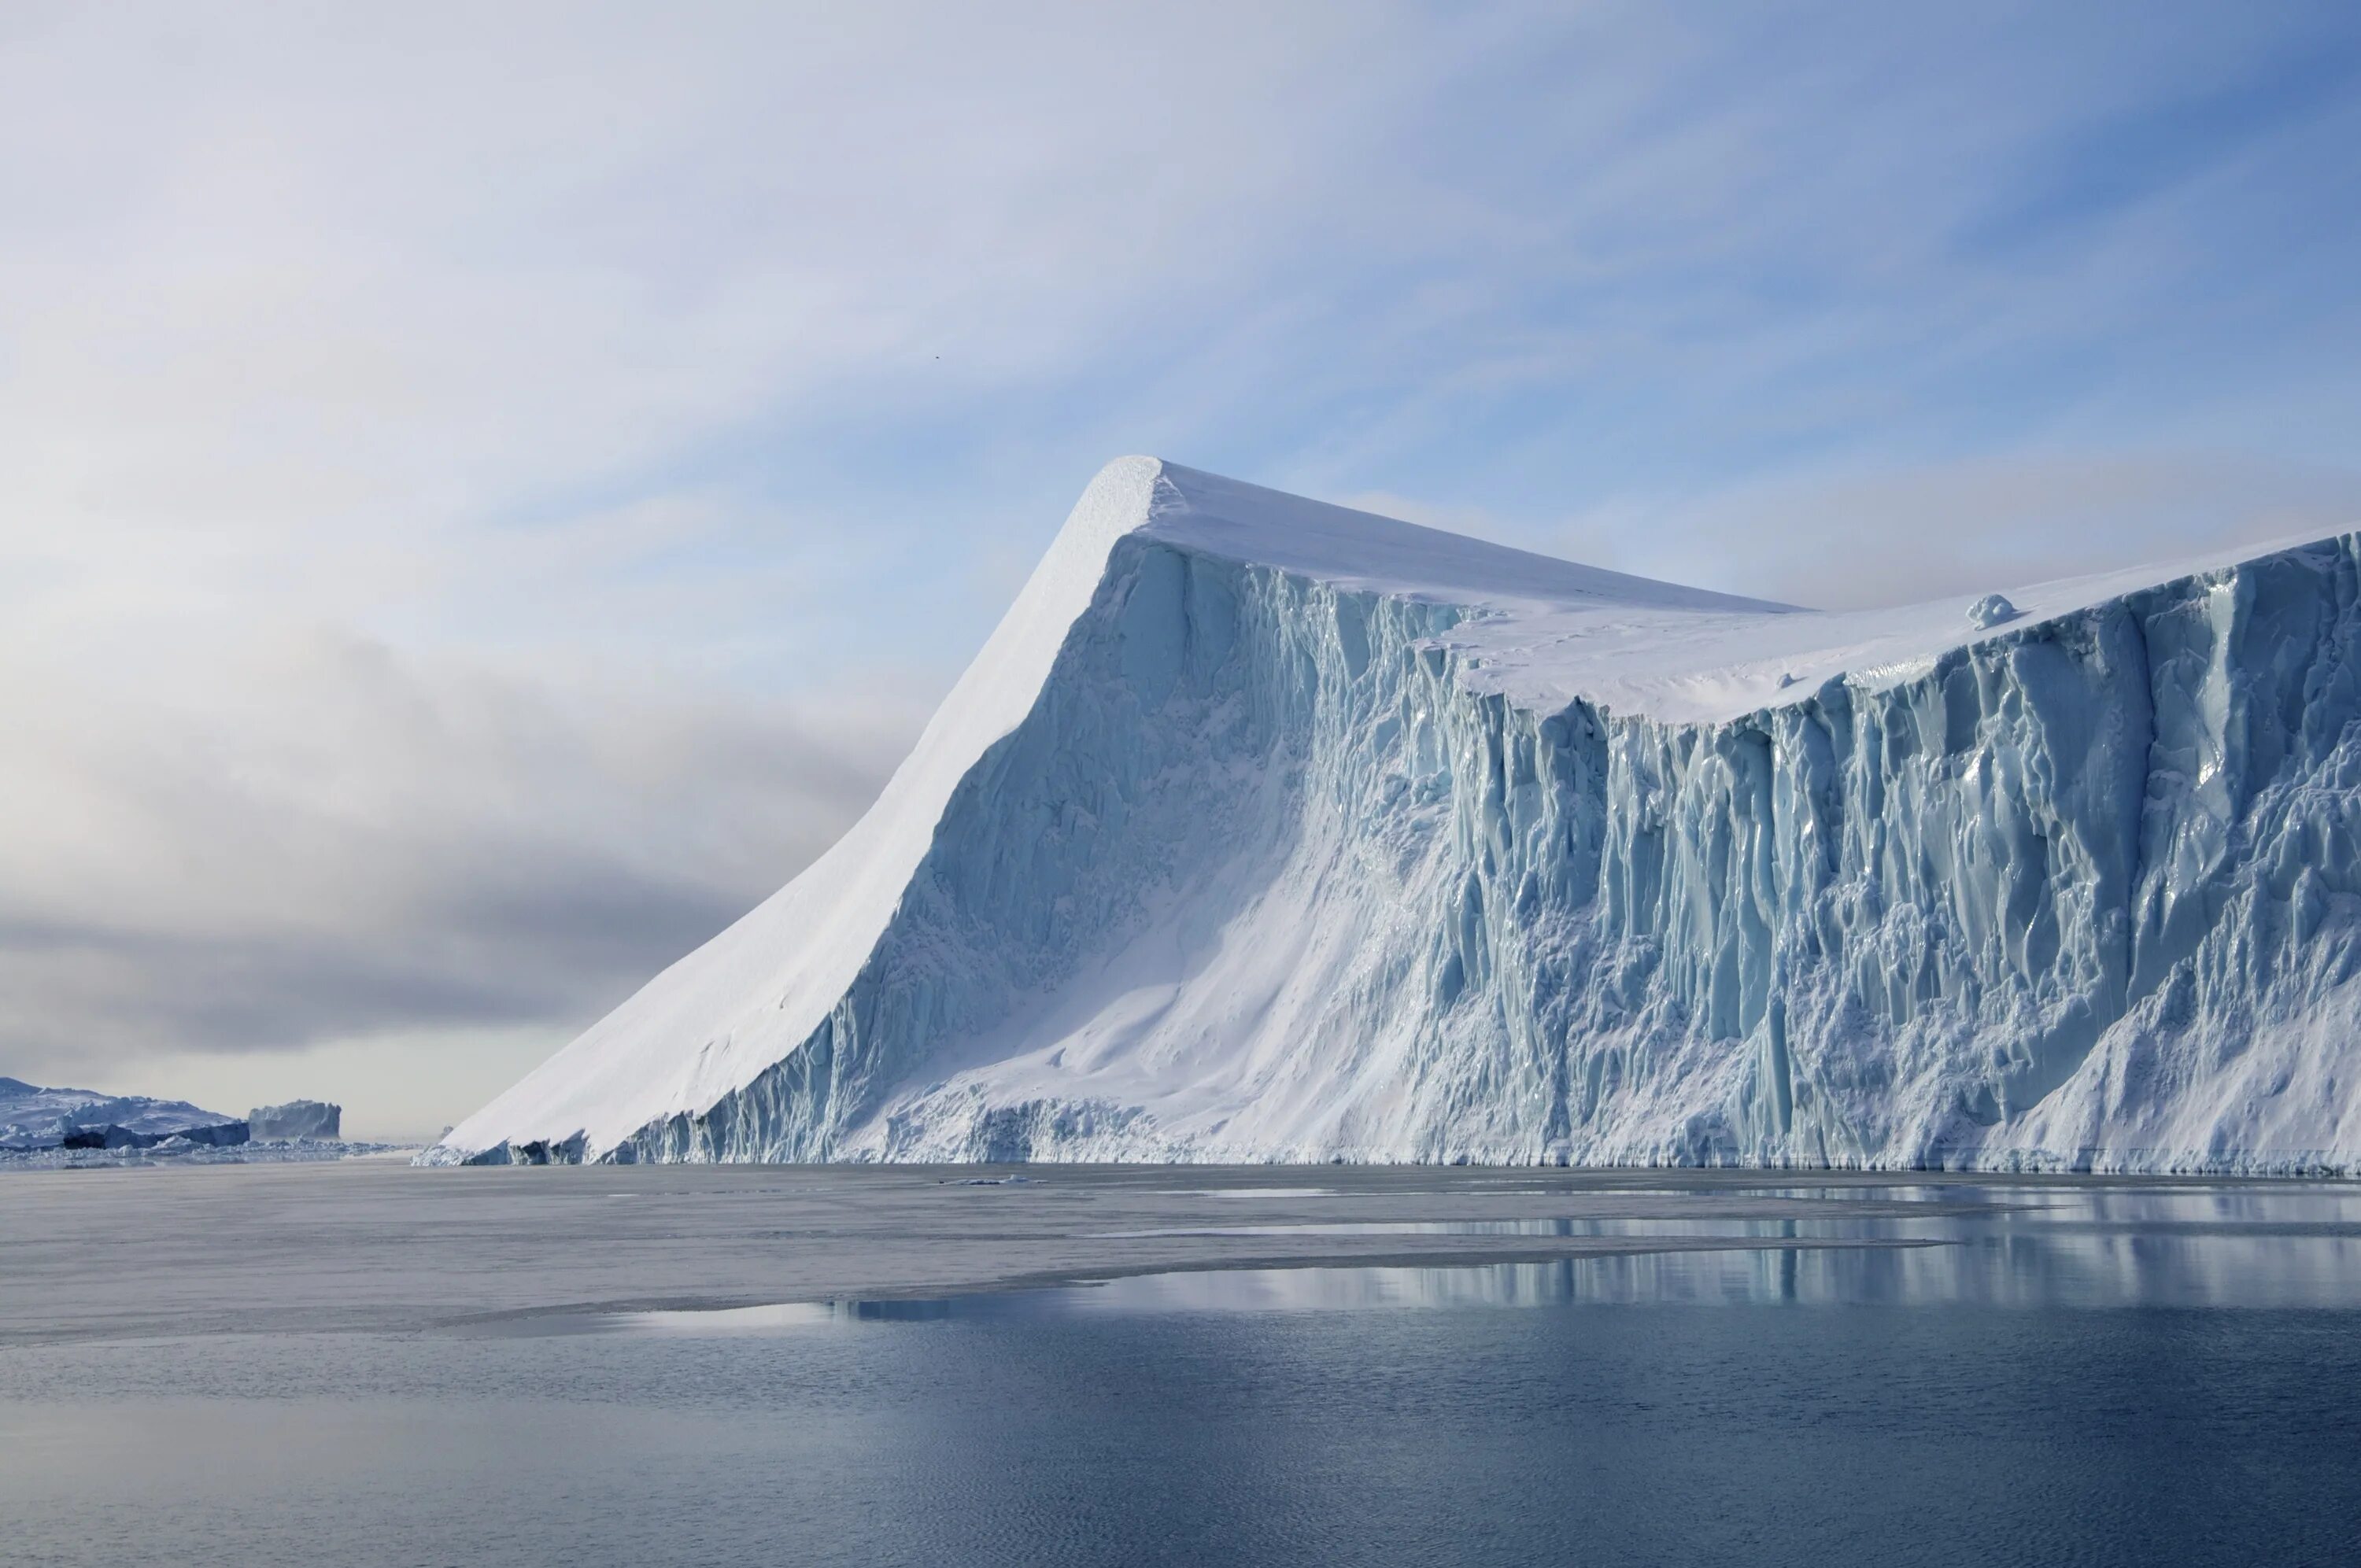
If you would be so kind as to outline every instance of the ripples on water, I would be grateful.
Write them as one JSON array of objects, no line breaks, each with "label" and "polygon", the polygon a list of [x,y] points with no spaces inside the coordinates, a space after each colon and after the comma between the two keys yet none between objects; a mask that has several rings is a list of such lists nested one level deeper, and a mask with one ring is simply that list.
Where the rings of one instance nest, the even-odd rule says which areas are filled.
[{"label": "ripples on water", "polygon": [[454,1333],[249,1335],[47,1346],[0,1353],[0,1559],[48,1563],[1160,1563],[1300,1562],[1895,1563],[2354,1563],[2361,1522],[2361,1192],[2339,1187],[2119,1188],[1950,1184],[1814,1194],[1968,1206],[1921,1217],[1784,1221],[1541,1220],[1205,1227],[1220,1234],[1676,1238],[1738,1248],[1475,1266],[1204,1272],[929,1300],[786,1304],[718,1311],[533,1315]]}]

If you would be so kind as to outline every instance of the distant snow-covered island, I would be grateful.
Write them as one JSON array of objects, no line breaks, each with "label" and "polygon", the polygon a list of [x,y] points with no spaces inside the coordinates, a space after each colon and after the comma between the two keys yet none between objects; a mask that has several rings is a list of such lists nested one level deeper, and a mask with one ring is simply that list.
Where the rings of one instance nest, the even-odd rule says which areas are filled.
[{"label": "distant snow-covered island", "polygon": [[2306,540],[1890,610],[1829,614],[1638,579],[1302,499],[1144,457],[1109,465],[873,807],[834,848],[758,909],[679,962],[420,1157],[430,1163],[577,1160],[1378,1160],[2348,1173],[2361,1165],[2361,538]]},{"label": "distant snow-covered island", "polygon": [[37,1085],[0,1075],[0,1168],[182,1160],[191,1163],[255,1162],[338,1158],[356,1154],[393,1152],[403,1146],[347,1142],[340,1138],[341,1106],[310,1100],[256,1109],[241,1119],[205,1110],[185,1102]]}]

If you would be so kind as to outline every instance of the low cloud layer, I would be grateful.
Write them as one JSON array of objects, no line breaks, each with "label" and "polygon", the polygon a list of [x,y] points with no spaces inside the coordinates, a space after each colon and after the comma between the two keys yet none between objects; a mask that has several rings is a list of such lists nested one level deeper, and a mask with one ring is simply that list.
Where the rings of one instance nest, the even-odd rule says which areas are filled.
[{"label": "low cloud layer", "polygon": [[411,1030],[586,1022],[772,891],[833,839],[873,795],[914,733],[920,706],[906,695],[873,687],[837,703],[726,701],[705,690],[563,687],[395,653],[381,645],[324,631],[299,640],[263,639],[192,676],[203,693],[80,682],[21,663],[0,690],[0,727],[16,738],[16,762],[0,775],[0,1035],[20,1076],[116,1080],[174,1053],[291,1050]]}]

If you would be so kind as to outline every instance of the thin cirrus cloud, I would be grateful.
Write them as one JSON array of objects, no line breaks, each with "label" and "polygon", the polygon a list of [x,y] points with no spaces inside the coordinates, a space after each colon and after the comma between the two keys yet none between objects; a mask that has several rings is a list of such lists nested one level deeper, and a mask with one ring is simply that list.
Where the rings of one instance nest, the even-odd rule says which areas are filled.
[{"label": "thin cirrus cloud", "polygon": [[858,814],[1098,462],[1135,449],[1663,575],[1842,605],[2015,581],[2354,516],[2361,191],[2361,27],[2340,7],[1778,5],[1709,16],[1653,6],[944,6],[16,7],[0,20],[0,1072],[214,1098],[329,1090],[377,1105],[373,1125],[429,1132],[796,871]]}]

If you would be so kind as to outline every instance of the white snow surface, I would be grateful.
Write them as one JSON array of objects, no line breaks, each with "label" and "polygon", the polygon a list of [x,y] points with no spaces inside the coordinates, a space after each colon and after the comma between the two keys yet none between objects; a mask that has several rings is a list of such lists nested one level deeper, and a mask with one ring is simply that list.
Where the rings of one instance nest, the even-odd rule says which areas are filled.
[{"label": "white snow surface", "polygon": [[1978,630],[1980,594],[1871,612],[1817,613],[1605,572],[1136,457],[1109,464],[868,815],[807,871],[446,1135],[424,1158],[1425,1158],[2345,1169],[2361,1154],[2360,999],[2348,982],[2361,887],[2351,886],[2361,756],[2352,540],[2252,548],[2006,592],[2015,616]]}]

